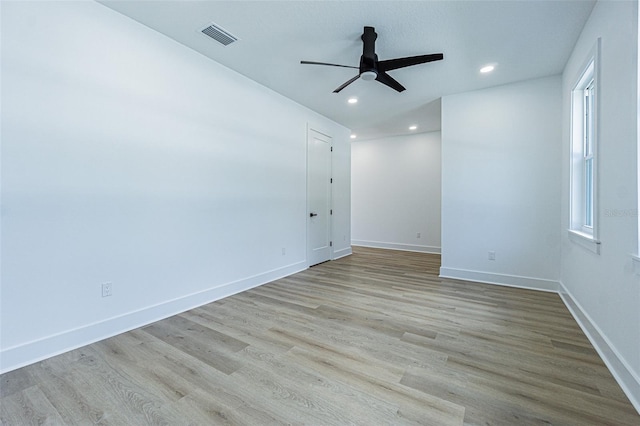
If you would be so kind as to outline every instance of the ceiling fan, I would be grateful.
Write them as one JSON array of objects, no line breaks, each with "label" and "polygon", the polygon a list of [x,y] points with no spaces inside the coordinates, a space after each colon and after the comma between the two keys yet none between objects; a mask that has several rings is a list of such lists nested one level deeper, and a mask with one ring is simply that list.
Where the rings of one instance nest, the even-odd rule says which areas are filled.
[{"label": "ceiling fan", "polygon": [[399,92],[406,90],[400,83],[387,74],[388,71],[424,63],[441,60],[444,58],[442,53],[415,56],[379,61],[375,49],[375,41],[377,37],[374,27],[365,26],[361,38],[363,42],[363,53],[360,59],[360,67],[320,62],[308,61],[301,61],[301,64],[321,65],[350,68],[359,69],[359,74],[346,82],[334,90],[333,93],[338,93],[359,78],[366,80],[375,80]]}]

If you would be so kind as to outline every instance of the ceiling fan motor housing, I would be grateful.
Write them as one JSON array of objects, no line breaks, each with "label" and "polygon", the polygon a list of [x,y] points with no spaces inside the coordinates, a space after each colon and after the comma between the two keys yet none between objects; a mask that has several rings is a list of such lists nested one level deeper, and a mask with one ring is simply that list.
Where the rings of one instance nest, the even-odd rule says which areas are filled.
[{"label": "ceiling fan motor housing", "polygon": [[375,42],[377,38],[377,34],[375,31],[374,27],[364,26],[364,31],[361,37],[363,44],[363,53],[361,57],[360,64],[360,74],[369,71],[373,71],[377,76],[376,64],[378,60],[377,54],[375,52]]}]

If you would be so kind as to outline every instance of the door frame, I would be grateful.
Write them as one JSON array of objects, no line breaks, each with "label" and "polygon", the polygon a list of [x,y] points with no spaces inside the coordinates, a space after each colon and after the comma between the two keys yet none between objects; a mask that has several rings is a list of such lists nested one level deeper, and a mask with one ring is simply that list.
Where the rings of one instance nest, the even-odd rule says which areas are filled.
[{"label": "door frame", "polygon": [[[306,162],[306,210],[305,218],[306,224],[305,247],[306,252],[305,254],[307,266],[308,269],[311,265],[310,252],[310,220],[309,216],[310,212],[309,173],[309,139],[313,131],[330,139],[330,145],[331,149],[330,156],[330,176],[333,180],[333,143],[334,137],[326,130],[319,126],[307,123],[306,137],[305,140]],[[334,248],[332,244],[333,240],[333,214],[328,214],[328,229],[330,245],[329,250],[329,261],[334,259]],[[329,189],[329,211],[332,212],[333,208],[333,185],[331,182]]]}]

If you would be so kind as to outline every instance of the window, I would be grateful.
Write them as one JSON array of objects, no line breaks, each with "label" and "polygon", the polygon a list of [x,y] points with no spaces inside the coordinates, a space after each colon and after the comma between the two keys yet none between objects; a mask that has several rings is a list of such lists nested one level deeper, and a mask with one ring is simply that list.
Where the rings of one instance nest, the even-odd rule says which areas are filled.
[{"label": "window", "polygon": [[571,171],[570,223],[569,232],[573,240],[595,252],[599,252],[597,221],[598,204],[597,189],[598,103],[598,78],[597,78],[599,42],[595,45],[574,85],[571,95]]},{"label": "window", "polygon": [[595,118],[594,109],[594,81],[592,78],[583,92],[584,102],[583,101],[584,114],[583,147],[584,179],[583,195],[584,197],[584,227],[587,233],[593,234],[593,193],[594,189],[593,180],[593,172],[594,154],[593,150],[594,140],[594,122]]}]

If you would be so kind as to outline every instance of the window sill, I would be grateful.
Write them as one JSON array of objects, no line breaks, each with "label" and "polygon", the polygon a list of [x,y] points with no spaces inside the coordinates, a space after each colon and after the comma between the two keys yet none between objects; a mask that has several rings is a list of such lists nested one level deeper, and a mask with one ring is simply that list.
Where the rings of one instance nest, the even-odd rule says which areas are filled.
[{"label": "window sill", "polygon": [[640,275],[640,257],[637,255],[631,254],[632,261],[634,268],[635,274]]},{"label": "window sill", "polygon": [[573,242],[579,245],[596,254],[600,254],[600,246],[601,242],[595,239],[590,235],[574,230],[569,229],[568,231],[569,239]]}]

